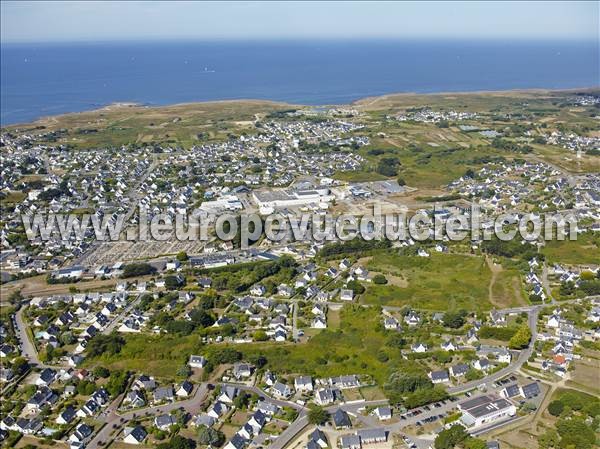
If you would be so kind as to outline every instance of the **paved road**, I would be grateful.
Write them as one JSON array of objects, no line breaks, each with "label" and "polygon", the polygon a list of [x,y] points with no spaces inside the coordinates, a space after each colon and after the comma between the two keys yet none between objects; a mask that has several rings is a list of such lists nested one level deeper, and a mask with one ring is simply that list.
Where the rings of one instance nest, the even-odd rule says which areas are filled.
[{"label": "paved road", "polygon": [[491,388],[491,384],[502,378],[519,370],[524,363],[529,359],[533,351],[537,335],[537,322],[540,306],[536,306],[531,308],[528,315],[528,324],[532,333],[532,337],[529,346],[525,349],[518,352],[517,359],[512,361],[508,366],[482,379],[469,382],[455,387],[451,387],[447,389],[448,393],[453,394],[457,394],[471,390],[483,384],[489,389]]},{"label": "paved road", "polygon": [[122,396],[115,399],[103,413],[100,418],[106,424],[93,438],[87,445],[87,449],[98,449],[100,446],[100,442],[106,443],[112,438],[110,433],[118,431],[112,426],[125,425],[130,420],[145,415],[155,416],[169,413],[177,409],[183,409],[193,414],[198,413],[202,404],[206,398],[208,393],[208,383],[203,383],[198,386],[193,397],[184,400],[153,407],[147,407],[124,413],[121,414],[117,412],[117,408],[121,401]]},{"label": "paved road", "polygon": [[[288,443],[309,425],[307,409],[303,408],[300,412],[298,418],[289,426],[269,445],[269,449],[283,449]],[[357,403],[336,405],[325,408],[328,412],[333,413],[339,408],[352,414],[357,415],[359,409],[370,406],[386,405],[389,401],[385,400],[381,400],[379,401],[368,401]]]},{"label": "paved road", "polygon": [[30,339],[27,332],[27,326],[22,315],[27,307],[22,305],[15,315],[15,329],[20,340],[20,347],[22,355],[32,364],[42,367],[45,365],[40,362],[38,354],[34,344]]},{"label": "paved road", "polygon": [[230,383],[218,383],[218,385],[225,386],[230,386],[252,393],[254,393],[269,400],[269,401],[280,407],[289,407],[293,408],[297,410],[302,410],[304,407],[294,402],[285,400],[278,399],[273,397],[263,390],[255,386],[250,386],[242,384]]},{"label": "paved road", "polygon": [[111,333],[114,328],[122,321],[131,310],[138,305],[143,295],[139,294],[137,298],[131,302],[128,306],[125,307],[121,313],[110,322],[107,326],[101,333],[103,334],[107,334]]}]

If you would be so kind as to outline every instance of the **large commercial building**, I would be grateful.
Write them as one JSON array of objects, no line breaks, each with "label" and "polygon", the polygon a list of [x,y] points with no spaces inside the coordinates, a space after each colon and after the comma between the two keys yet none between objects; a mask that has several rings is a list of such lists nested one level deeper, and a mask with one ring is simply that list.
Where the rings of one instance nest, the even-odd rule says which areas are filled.
[{"label": "large commercial building", "polygon": [[285,190],[253,191],[253,197],[257,205],[262,209],[274,208],[297,207],[313,204],[318,205],[321,203],[326,203],[334,199],[328,188],[316,188],[309,190]]},{"label": "large commercial building", "polygon": [[491,395],[484,395],[470,399],[459,404],[458,408],[462,413],[461,421],[468,427],[477,427],[514,416],[516,413],[516,407],[511,403],[508,400]]}]

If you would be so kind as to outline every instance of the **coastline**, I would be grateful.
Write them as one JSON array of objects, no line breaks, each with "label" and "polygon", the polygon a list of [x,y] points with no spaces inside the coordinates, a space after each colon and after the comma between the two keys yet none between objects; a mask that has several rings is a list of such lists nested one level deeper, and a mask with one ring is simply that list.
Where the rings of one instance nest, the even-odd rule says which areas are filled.
[{"label": "coastline", "polygon": [[363,97],[348,103],[313,105],[298,103],[290,103],[276,100],[244,98],[185,102],[161,105],[155,105],[126,101],[122,101],[108,104],[99,108],[68,112],[60,114],[42,116],[30,122],[25,122],[6,124],[2,124],[1,129],[12,129],[29,126],[40,126],[64,118],[98,114],[129,109],[138,109],[149,111],[163,112],[169,109],[178,109],[198,106],[241,105],[247,105],[270,106],[288,108],[323,107],[333,107],[350,106],[362,109],[369,109],[380,103],[397,99],[421,97],[438,97],[479,95],[494,97],[511,95],[526,96],[575,93],[579,92],[586,93],[600,93],[600,85],[594,86],[555,89],[541,88],[494,90],[450,91],[428,92],[424,93],[414,92],[397,92],[376,96]]}]

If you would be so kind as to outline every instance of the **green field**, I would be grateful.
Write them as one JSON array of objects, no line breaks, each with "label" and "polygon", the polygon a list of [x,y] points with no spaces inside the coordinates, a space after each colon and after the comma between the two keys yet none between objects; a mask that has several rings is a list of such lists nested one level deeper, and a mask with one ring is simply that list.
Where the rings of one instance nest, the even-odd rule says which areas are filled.
[{"label": "green field", "polygon": [[543,247],[542,252],[546,257],[549,263],[584,264],[600,264],[600,235],[589,232],[584,234],[579,234],[576,241],[565,240],[561,241],[555,240],[547,241],[545,246]]},{"label": "green field", "polygon": [[528,304],[527,303],[523,296],[519,270],[515,269],[504,269],[497,274],[494,282],[492,285],[492,299],[493,305],[497,308],[516,307]]},{"label": "green field", "polygon": [[[377,307],[364,308],[355,305],[345,307],[341,312],[341,321],[339,329],[321,331],[306,343],[294,345],[290,344],[282,345],[277,343],[236,345],[235,348],[246,355],[264,355],[268,361],[268,368],[278,373],[299,374],[301,373],[318,377],[331,376],[346,374],[368,374],[373,376],[379,385],[383,385],[391,372],[414,365],[414,363],[402,359],[399,348],[389,348],[385,346],[387,335],[381,328],[381,314]],[[384,350],[390,359],[385,362],[380,361],[377,356],[380,350]]]},{"label": "green field", "polygon": [[422,309],[435,310],[447,310],[464,308],[468,310],[490,310],[492,306],[489,301],[489,294],[488,290],[491,277],[490,270],[482,257],[475,257],[447,254],[433,254],[428,258],[395,254],[379,254],[369,262],[368,269],[402,278],[409,284],[405,287],[390,285],[370,285],[363,297],[363,301],[368,304],[377,304],[393,306],[409,306]]},{"label": "green field", "polygon": [[[334,330],[325,330],[318,333],[307,342],[302,344],[260,343],[233,345],[231,347],[242,353],[245,359],[258,355],[264,355],[268,362],[267,367],[275,372],[285,374],[306,374],[320,377],[347,374],[370,374],[381,385],[385,382],[391,372],[415,364],[402,359],[399,348],[385,347],[387,336],[381,325],[381,314],[378,308],[365,308],[356,306],[347,306],[340,312],[341,318],[340,328]],[[128,369],[164,378],[175,378],[177,370],[183,365],[190,353],[203,353],[197,334],[186,337],[167,336],[151,337],[144,335],[130,335],[125,337],[127,342],[119,354],[108,357],[103,356],[93,361],[90,365],[100,364],[112,369]],[[389,358],[386,362],[380,361],[377,356],[380,350],[385,350]]]},{"label": "green field", "polygon": [[104,355],[91,362],[91,366],[102,365],[110,369],[122,369],[145,373],[164,378],[175,378],[177,370],[186,362],[190,354],[196,353],[200,347],[198,335],[191,335],[187,337],[162,335],[158,336],[142,335],[125,335],[126,343],[119,354],[108,356]]}]

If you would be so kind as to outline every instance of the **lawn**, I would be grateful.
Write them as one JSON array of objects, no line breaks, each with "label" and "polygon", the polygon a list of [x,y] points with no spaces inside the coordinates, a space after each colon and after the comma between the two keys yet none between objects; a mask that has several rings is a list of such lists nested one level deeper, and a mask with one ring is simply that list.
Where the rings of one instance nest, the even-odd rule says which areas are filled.
[{"label": "lawn", "polygon": [[385,399],[385,396],[381,390],[378,386],[367,386],[369,387],[364,387],[360,389],[361,394],[363,398],[367,401],[372,401]]},{"label": "lawn", "polygon": [[370,285],[363,297],[363,301],[368,304],[377,304],[393,306],[403,306],[407,305],[415,308],[441,311],[464,308],[468,310],[489,310],[492,306],[489,301],[489,285],[491,278],[491,272],[483,258],[448,254],[433,254],[428,258],[387,253],[378,255],[367,265],[370,270],[403,278],[407,281],[407,287],[402,287],[391,285]]}]

